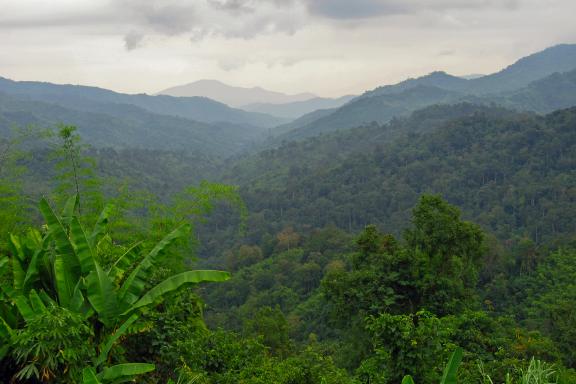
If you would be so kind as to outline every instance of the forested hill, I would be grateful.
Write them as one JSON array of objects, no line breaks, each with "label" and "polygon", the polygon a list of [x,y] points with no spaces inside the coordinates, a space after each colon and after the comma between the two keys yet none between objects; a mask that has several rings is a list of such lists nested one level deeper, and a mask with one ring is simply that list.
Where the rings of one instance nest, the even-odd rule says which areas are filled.
[{"label": "forested hill", "polygon": [[136,106],[119,104],[93,105],[91,112],[46,102],[15,98],[0,92],[0,133],[4,136],[9,135],[12,128],[31,125],[41,129],[53,129],[57,125],[63,123],[77,126],[84,142],[96,147],[133,148],[167,150],[186,150],[193,154],[201,154],[215,157],[226,156],[243,150],[262,138],[265,132],[263,128],[228,123],[208,124],[179,117],[155,114]]},{"label": "forested hill", "polygon": [[307,116],[291,123],[275,132],[277,137],[270,145],[276,145],[284,140],[297,140],[327,132],[350,128],[371,122],[384,123],[394,117],[405,116],[416,110],[433,104],[444,103],[470,102],[489,105],[494,103],[516,109],[545,113],[574,105],[576,90],[575,72],[576,68],[576,45],[560,45],[526,57],[497,73],[470,80],[452,76],[444,72],[435,72],[419,78],[407,80],[394,85],[383,86],[367,92],[337,109]]},{"label": "forested hill", "polygon": [[62,85],[42,82],[26,81],[14,81],[0,77],[0,92],[8,94],[19,98],[46,102],[84,111],[100,112],[116,105],[128,105],[135,106],[156,114],[176,116],[206,123],[217,123],[224,122],[238,124],[246,124],[259,127],[270,127],[283,122],[284,120],[264,114],[248,112],[242,110],[231,108],[226,105],[204,97],[188,97],[154,96],[143,94],[132,95],[119,93],[104,89],[95,87],[72,85]]},{"label": "forested hill", "polygon": [[447,74],[441,71],[432,72],[428,75],[413,79],[409,79],[398,84],[379,87],[364,93],[361,98],[399,93],[418,86],[432,86],[448,90],[462,92],[469,94],[492,94],[517,90],[526,86],[535,81],[542,79],[555,73],[562,73],[570,71],[576,68],[576,44],[560,44],[522,58],[502,70],[492,74],[471,79],[465,79]]},{"label": "forested hill", "polygon": [[376,223],[386,231],[397,232],[407,224],[410,209],[422,193],[438,193],[463,209],[464,214],[503,239],[527,237],[536,242],[563,239],[574,235],[576,187],[576,108],[561,110],[542,117],[534,114],[513,112],[499,108],[461,104],[453,106],[434,106],[418,112],[406,119],[397,119],[386,125],[372,125],[292,143],[245,158],[231,166],[223,181],[238,184],[251,212],[253,238],[277,232],[287,226],[305,229],[334,224],[347,230],[355,231],[370,223]]}]

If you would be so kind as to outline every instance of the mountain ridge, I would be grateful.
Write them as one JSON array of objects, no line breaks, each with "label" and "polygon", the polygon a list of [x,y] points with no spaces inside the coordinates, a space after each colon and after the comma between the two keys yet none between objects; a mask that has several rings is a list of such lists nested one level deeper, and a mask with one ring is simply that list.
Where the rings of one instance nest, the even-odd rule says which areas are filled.
[{"label": "mountain ridge", "polygon": [[291,95],[265,89],[261,87],[241,87],[228,85],[218,80],[203,79],[193,82],[164,89],[154,95],[165,95],[179,97],[185,97],[202,96],[210,98],[233,107],[240,107],[251,104],[260,103],[266,103],[281,104],[307,100],[319,97],[311,93],[302,93]]}]

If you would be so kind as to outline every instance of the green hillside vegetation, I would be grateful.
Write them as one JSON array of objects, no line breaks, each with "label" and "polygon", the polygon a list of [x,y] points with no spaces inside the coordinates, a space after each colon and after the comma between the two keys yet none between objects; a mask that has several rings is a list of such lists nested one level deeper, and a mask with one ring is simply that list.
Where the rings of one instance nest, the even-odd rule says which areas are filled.
[{"label": "green hillside vegetation", "polygon": [[46,102],[19,99],[0,93],[0,131],[7,135],[14,126],[34,125],[41,128],[47,128],[63,122],[76,125],[87,143],[97,147],[134,148],[170,150],[187,150],[193,153],[216,156],[227,155],[244,150],[254,142],[261,140],[265,132],[263,128],[250,127],[228,123],[212,125],[174,116],[154,114],[132,105],[112,104],[99,105],[88,111],[66,107]]},{"label": "green hillside vegetation", "polygon": [[201,122],[210,123],[227,122],[242,125],[249,125],[259,127],[269,127],[283,123],[282,119],[263,114],[247,112],[242,110],[231,108],[223,104],[207,98],[199,97],[150,96],[143,94],[131,95],[119,93],[100,88],[84,86],[63,85],[39,82],[18,82],[0,77],[0,91],[20,98],[46,102],[64,106],[75,109],[100,112],[104,104],[106,108],[113,104],[132,105],[156,114],[177,116]]},{"label": "green hillside vegetation", "polygon": [[547,113],[557,109],[566,108],[576,105],[576,94],[575,90],[576,84],[576,70],[564,73],[556,73],[544,79],[532,83],[527,87],[517,91],[507,97],[503,104],[519,109],[535,111],[541,113]]},{"label": "green hillside vegetation", "polygon": [[[422,193],[438,193],[463,209],[464,214],[504,240],[527,238],[537,243],[573,238],[574,220],[573,204],[576,182],[572,171],[575,165],[575,109],[562,110],[543,117],[531,114],[514,113],[503,109],[460,104],[455,106],[439,106],[420,111],[407,119],[398,119],[386,125],[373,125],[293,143],[243,159],[235,163],[223,180],[241,186],[241,192],[252,214],[254,238],[276,233],[288,226],[317,228],[332,224],[351,231],[359,230],[367,224],[377,224],[385,230],[396,233],[407,224],[410,209]],[[269,231],[260,230],[269,226]]]},{"label": "green hillside vegetation", "polygon": [[120,94],[96,88],[0,80],[0,383],[165,384],[201,383],[206,384],[576,384],[576,71],[574,46],[564,44],[526,58],[498,73],[469,81],[438,72],[363,95],[335,110],[319,110],[273,129],[270,117],[242,112],[205,99]]}]

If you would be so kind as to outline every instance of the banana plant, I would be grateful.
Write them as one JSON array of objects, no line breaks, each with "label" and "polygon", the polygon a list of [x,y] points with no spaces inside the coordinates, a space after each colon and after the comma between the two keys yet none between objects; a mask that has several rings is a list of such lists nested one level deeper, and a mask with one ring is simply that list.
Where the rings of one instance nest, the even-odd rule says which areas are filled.
[{"label": "banana plant", "polygon": [[[443,375],[440,384],[457,384],[457,371],[460,364],[462,360],[463,354],[462,348],[458,347],[452,354],[443,372]],[[402,384],[415,384],[414,379],[409,375],[405,375],[402,381]]]},{"label": "banana plant", "polygon": [[[186,224],[179,226],[166,236],[144,255],[138,253],[138,243],[131,247],[111,266],[105,269],[99,264],[96,250],[100,241],[104,238],[112,206],[105,207],[92,229],[86,232],[78,216],[78,195],[67,201],[61,214],[57,215],[45,199],[40,200],[40,210],[46,222],[44,233],[32,229],[25,237],[10,236],[11,256],[0,256],[0,349],[0,358],[9,352],[9,341],[16,329],[42,313],[47,306],[58,306],[82,315],[95,331],[98,354],[92,365],[83,371],[84,382],[119,382],[155,368],[149,364],[122,364],[112,367],[105,367],[110,350],[138,318],[141,311],[162,301],[167,294],[201,282],[218,282],[228,280],[229,274],[221,271],[203,270],[187,271],[172,276],[150,288],[148,282],[152,271],[167,253],[167,249],[179,239],[189,234],[190,226]],[[10,273],[12,278],[1,279]]]}]

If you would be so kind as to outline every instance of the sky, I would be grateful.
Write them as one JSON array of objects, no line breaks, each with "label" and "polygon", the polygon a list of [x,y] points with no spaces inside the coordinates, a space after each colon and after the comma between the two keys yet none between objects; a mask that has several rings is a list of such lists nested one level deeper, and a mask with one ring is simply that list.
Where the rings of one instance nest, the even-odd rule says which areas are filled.
[{"label": "sky", "polygon": [[493,73],[529,54],[559,43],[576,43],[576,0],[0,0],[0,76],[18,80],[29,80],[97,86],[127,93],[154,93],[166,88],[203,79],[216,79],[235,86],[251,87],[258,86],[285,93],[309,92],[328,97],[362,93],[366,90],[440,70],[456,75]]}]

